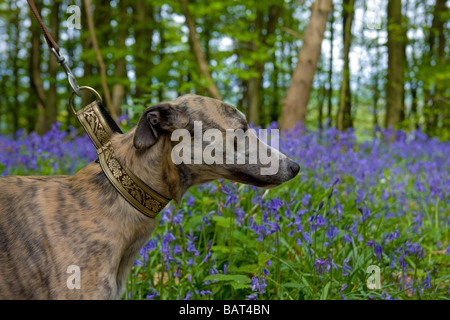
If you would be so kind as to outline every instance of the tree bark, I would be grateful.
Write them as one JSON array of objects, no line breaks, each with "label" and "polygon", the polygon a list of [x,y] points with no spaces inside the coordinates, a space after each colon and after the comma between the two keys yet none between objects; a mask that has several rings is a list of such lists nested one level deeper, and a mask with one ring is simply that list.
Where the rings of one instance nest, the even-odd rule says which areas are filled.
[{"label": "tree bark", "polygon": [[315,0],[311,8],[311,17],[303,39],[303,46],[299,53],[297,65],[292,75],[292,79],[285,98],[283,101],[283,106],[281,122],[282,129],[289,129],[295,126],[299,121],[304,123],[306,119],[307,107],[311,91],[313,81],[321,51],[321,46],[329,14],[332,9],[332,0]]},{"label": "tree bark", "polygon": [[93,46],[99,66],[101,78],[101,82],[105,100],[105,104],[110,113],[112,118],[116,120],[119,115],[112,107],[112,103],[111,94],[107,82],[106,67],[100,50],[95,32],[95,27],[93,17],[91,11],[91,4],[90,0],[84,0],[85,11],[90,35]]},{"label": "tree bark", "polygon": [[333,86],[333,54],[334,32],[334,13],[332,10],[330,13],[331,18],[330,19],[330,56],[329,60],[328,81],[328,93],[327,91],[328,96],[327,113],[327,117],[330,124],[332,121],[332,108]]},{"label": "tree bark", "polygon": [[343,34],[344,56],[344,62],[341,85],[339,95],[339,105],[337,119],[337,129],[342,131],[347,129],[353,127],[353,123],[351,113],[352,104],[351,102],[352,98],[350,84],[350,65],[349,56],[352,39],[352,28],[354,12],[354,0],[344,0],[343,5],[343,26],[344,30]]},{"label": "tree bark", "polygon": [[[261,119],[261,110],[262,88],[262,82],[266,61],[256,61],[254,64],[253,69],[259,76],[253,76],[248,80],[247,95],[247,118],[249,122],[259,126]],[[259,36],[259,41],[250,43],[250,47],[252,51],[262,50],[262,46],[269,47],[273,45],[268,42],[269,37],[275,32],[279,16],[280,16],[283,9],[282,3],[269,7],[267,22],[265,33],[263,33],[265,16],[264,10],[257,10],[257,17],[255,23],[255,31]]]},{"label": "tree bark", "polygon": [[[45,106],[45,114],[44,127],[42,128],[40,133],[44,133],[50,130],[53,124],[57,121],[58,107],[58,99],[56,82],[58,69],[59,67],[56,59],[52,55],[49,60],[48,65],[48,70],[50,78],[50,84],[49,89],[47,95],[47,100]],[[50,15],[50,28],[53,39],[57,42],[59,41],[59,22],[60,24],[59,13],[60,1],[55,0],[51,8]]]},{"label": "tree bark", "polygon": [[188,7],[188,0],[179,0],[181,7],[182,12],[185,17],[187,26],[189,30],[189,35],[191,50],[194,55],[201,74],[207,81],[207,85],[206,86],[209,93],[213,98],[221,100],[221,95],[217,86],[212,78],[209,68],[208,63],[202,50],[198,36],[196,31],[195,22],[192,16]]},{"label": "tree bark", "polygon": [[134,18],[136,22],[134,36],[135,34],[135,63],[136,85],[136,90],[135,97],[140,98],[145,92],[149,92],[152,83],[151,78],[151,74],[147,71],[152,69],[152,59],[149,59],[152,53],[152,49],[154,29],[153,28],[156,24],[154,14],[154,6],[147,4],[145,0],[137,0],[135,3]]},{"label": "tree bark", "polygon": [[[28,130],[33,129],[39,133],[43,133],[45,126],[45,113],[46,95],[42,84],[41,57],[40,47],[41,41],[41,29],[33,14],[30,9],[29,15],[31,22],[31,44],[29,58],[29,65],[30,89],[30,103],[34,112],[34,117],[28,119]],[[42,4],[37,2],[36,7],[39,12],[42,10]],[[30,121],[32,118],[36,119],[35,124]]]},{"label": "tree bark", "polygon": [[19,89],[20,81],[19,77],[20,73],[19,68],[19,60],[20,38],[20,24],[19,26],[20,12],[16,2],[16,4],[13,17],[11,22],[14,26],[14,35],[13,37],[14,49],[12,52],[12,66],[14,78],[13,79],[13,99],[14,103],[11,105],[15,108],[11,110],[13,121],[13,128],[15,137],[17,138],[17,131],[19,128],[20,104],[19,97]]},{"label": "tree bark", "polygon": [[[432,33],[434,36],[429,37],[432,39],[436,38],[437,44],[435,40],[431,42],[430,51],[435,56],[436,66],[441,66],[444,68],[447,62],[447,58],[445,50],[446,48],[446,40],[444,26],[447,21],[445,20],[444,15],[446,11],[446,0],[436,0],[435,5],[432,26]],[[435,83],[435,94],[433,98],[433,105],[431,126],[434,128],[434,134],[438,134],[436,129],[442,126],[450,130],[450,109],[449,98],[446,94],[446,90],[448,90],[448,81],[441,81],[437,80]]]},{"label": "tree bark", "polygon": [[380,45],[378,44],[379,32],[380,31],[377,31],[376,44],[376,55],[375,59],[372,64],[372,66],[376,71],[377,70],[374,75],[373,76],[373,83],[372,90],[373,94],[372,98],[373,104],[373,117],[374,133],[379,129],[380,125],[379,126],[378,111],[378,106],[381,94],[381,91],[379,83],[380,82],[381,74],[380,70],[376,69],[379,68],[379,61],[381,60],[381,56]]},{"label": "tree bark", "polygon": [[386,97],[386,112],[385,127],[398,127],[404,113],[404,69],[405,47],[402,41],[405,35],[402,25],[402,0],[389,0],[387,9],[388,21],[388,67]]},{"label": "tree bark", "polygon": [[121,107],[123,103],[125,97],[126,91],[127,75],[125,55],[123,53],[125,50],[125,42],[128,34],[128,30],[127,25],[129,25],[127,17],[127,12],[128,0],[121,0],[118,4],[118,10],[119,8],[118,17],[118,29],[116,38],[115,47],[119,49],[120,56],[116,58],[114,63],[115,67],[115,82],[112,89],[111,102],[111,108],[115,114],[120,115],[121,113]]}]

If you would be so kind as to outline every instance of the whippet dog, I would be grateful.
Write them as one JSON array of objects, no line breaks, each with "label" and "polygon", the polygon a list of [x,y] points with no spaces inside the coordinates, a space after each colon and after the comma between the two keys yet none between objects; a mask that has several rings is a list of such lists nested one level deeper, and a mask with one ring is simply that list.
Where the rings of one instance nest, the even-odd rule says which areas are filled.
[{"label": "whippet dog", "polygon": [[[119,299],[124,293],[126,280],[138,252],[147,241],[155,227],[155,220],[143,215],[121,196],[107,178],[98,163],[92,162],[72,176],[13,176],[0,178],[0,299]],[[222,178],[263,188],[275,187],[295,177],[300,169],[296,163],[274,149],[269,150],[277,155],[277,173],[268,175],[261,174],[262,163],[231,163],[225,160],[221,163],[173,163],[173,150],[180,142],[172,137],[174,131],[184,129],[194,136],[196,123],[201,122],[203,132],[209,129],[217,129],[223,136],[223,145],[228,145],[225,136],[228,129],[249,129],[245,116],[235,108],[221,101],[195,95],[184,95],[171,102],[157,104],[146,109],[135,128],[124,134],[115,134],[111,139],[117,159],[160,195],[178,202],[190,187]],[[68,289],[68,269],[70,265],[79,266],[81,273],[79,289]],[[234,144],[234,152],[246,159],[251,156],[251,149],[237,150]],[[201,146],[202,150],[213,142],[203,141]]]}]

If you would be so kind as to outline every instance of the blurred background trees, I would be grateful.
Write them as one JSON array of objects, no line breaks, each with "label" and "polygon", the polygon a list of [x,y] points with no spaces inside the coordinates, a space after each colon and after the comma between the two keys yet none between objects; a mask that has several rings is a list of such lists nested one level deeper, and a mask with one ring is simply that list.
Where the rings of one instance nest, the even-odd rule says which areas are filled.
[{"label": "blurred background trees", "polygon": [[[106,86],[110,96],[106,104],[114,115],[136,116],[147,105],[188,93],[195,93],[222,99],[240,108],[253,124],[265,126],[275,120],[286,129],[301,121],[309,128],[322,127],[326,122],[343,130],[350,128],[371,133],[379,126],[412,129],[420,128],[430,135],[449,140],[450,132],[449,2],[444,0],[309,0],[234,0],[135,0],[35,0],[45,22],[60,45],[80,84],[94,87],[104,95]],[[55,121],[77,125],[67,108],[67,99],[70,93],[64,74],[48,51],[39,27],[32,18],[25,0],[5,0],[0,2],[0,132],[13,133],[22,127],[28,131],[46,132]],[[66,10],[71,4],[81,7],[81,29],[68,29],[67,22],[72,13]],[[95,50],[88,22],[88,11],[92,17],[93,29],[99,48]],[[107,76],[102,86],[101,68]],[[99,53],[104,65],[99,64]],[[93,6],[86,8],[88,1]]]}]

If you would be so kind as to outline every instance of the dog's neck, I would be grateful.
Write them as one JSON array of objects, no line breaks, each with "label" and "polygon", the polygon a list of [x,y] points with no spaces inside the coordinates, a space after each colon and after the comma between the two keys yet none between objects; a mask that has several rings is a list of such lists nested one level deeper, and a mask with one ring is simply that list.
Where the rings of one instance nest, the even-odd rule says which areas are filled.
[{"label": "dog's neck", "polygon": [[[111,233],[111,237],[116,240],[115,246],[118,251],[113,264],[117,265],[115,276],[116,287],[113,291],[114,298],[119,298],[124,291],[126,279],[140,248],[145,244],[155,227],[155,220],[147,217],[137,211],[118,193],[101,172],[100,165],[92,163],[71,178],[76,180],[75,185],[87,185],[93,187],[82,191],[96,195],[101,203],[109,203],[108,207],[104,209],[102,217],[108,217],[104,221],[104,225]],[[114,135],[111,140],[117,159],[156,192],[165,197],[179,202],[182,196],[192,184],[192,179],[188,174],[184,173],[183,169],[174,165],[170,158],[172,147],[170,143],[170,137],[161,137],[154,146],[143,152],[139,152],[133,145],[134,129],[126,133]],[[90,183],[82,183],[83,178],[92,182]],[[107,226],[112,226],[109,230]]]},{"label": "dog's neck", "polygon": [[133,144],[135,129],[133,129],[122,135],[114,135],[111,140],[118,160],[151,188],[161,195],[167,198],[172,199],[179,203],[183,195],[192,185],[192,180],[188,172],[174,165],[171,159],[171,153],[172,147],[169,136],[162,136],[153,146],[146,150],[142,151],[138,151]]}]

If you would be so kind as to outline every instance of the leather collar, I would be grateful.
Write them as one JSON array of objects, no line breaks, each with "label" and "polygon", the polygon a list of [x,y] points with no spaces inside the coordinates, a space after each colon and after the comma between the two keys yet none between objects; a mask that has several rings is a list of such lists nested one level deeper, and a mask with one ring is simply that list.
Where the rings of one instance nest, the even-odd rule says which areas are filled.
[{"label": "leather collar", "polygon": [[161,195],[146,184],[140,179],[130,170],[122,164],[115,156],[114,150],[110,139],[114,133],[104,116],[102,112],[103,107],[99,101],[95,101],[76,113],[77,117],[95,146],[101,167],[103,171],[117,191],[132,205],[145,216],[153,218],[167,205],[170,200]]}]

